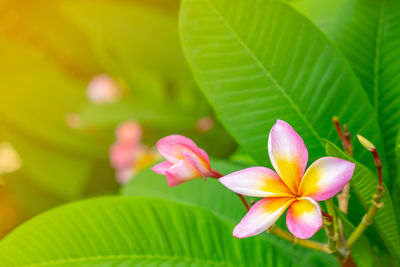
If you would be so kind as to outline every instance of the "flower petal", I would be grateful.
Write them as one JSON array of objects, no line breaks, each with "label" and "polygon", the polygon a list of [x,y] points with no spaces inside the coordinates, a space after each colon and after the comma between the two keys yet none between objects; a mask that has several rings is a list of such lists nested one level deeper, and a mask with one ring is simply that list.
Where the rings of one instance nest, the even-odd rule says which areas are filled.
[{"label": "flower petal", "polygon": [[296,199],[292,198],[285,198],[275,197],[273,198],[265,198],[259,201],[254,205],[250,209],[246,215],[235,228],[233,232],[233,235],[238,238],[243,238],[253,236],[261,233],[267,230],[284,212],[288,207]]},{"label": "flower petal", "polygon": [[277,121],[270,131],[268,142],[268,150],[271,163],[278,174],[281,178],[293,192],[297,192],[297,190],[307,164],[308,158],[308,152],[302,139],[292,127],[287,123],[278,119]]},{"label": "flower petal", "polygon": [[183,159],[177,163],[173,165],[165,171],[167,182],[170,187],[173,187],[178,185],[184,182],[195,179],[200,177],[200,175],[187,160]]},{"label": "flower petal", "polygon": [[350,180],[354,172],[355,164],[345,160],[333,157],[323,157],[314,162],[307,170],[303,178],[299,188],[299,195],[305,197],[309,197],[317,201],[327,200],[337,194]]},{"label": "flower petal", "polygon": [[177,163],[182,157],[182,151],[187,151],[191,152],[195,154],[203,161],[205,165],[209,166],[210,164],[209,158],[207,154],[204,150],[200,148],[190,139],[180,135],[171,135],[160,139],[157,143],[157,148],[162,156],[172,163]]},{"label": "flower petal", "polygon": [[188,161],[200,174],[202,177],[206,178],[207,176],[212,177],[221,177],[221,174],[220,174],[216,171],[212,169],[211,168],[209,164],[207,165],[198,155],[193,153],[190,151],[183,150],[185,151],[182,151],[182,157]]},{"label": "flower petal", "polygon": [[319,205],[315,201],[310,198],[302,198],[297,200],[291,204],[288,210],[286,219],[288,228],[291,233],[295,236],[301,239],[306,239],[311,237],[321,228],[323,223],[321,211]]},{"label": "flower petal", "polygon": [[165,175],[166,170],[170,168],[173,164],[169,163],[171,162],[165,161],[163,162],[162,162],[153,166],[151,169],[153,172],[163,175]]},{"label": "flower petal", "polygon": [[219,180],[222,184],[231,190],[237,193],[248,196],[257,197],[289,197],[294,196],[290,190],[283,182],[275,172],[270,169],[262,167],[251,167],[232,173],[221,178]]}]

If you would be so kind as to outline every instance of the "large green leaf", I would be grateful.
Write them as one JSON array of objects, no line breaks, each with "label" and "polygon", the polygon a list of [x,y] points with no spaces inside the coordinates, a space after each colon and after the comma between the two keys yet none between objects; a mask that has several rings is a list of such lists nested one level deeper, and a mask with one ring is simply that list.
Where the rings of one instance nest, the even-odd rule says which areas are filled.
[{"label": "large green leaf", "polygon": [[[326,140],[326,151],[327,155],[341,158],[352,161],[357,165],[353,176],[351,180],[351,184],[366,211],[370,206],[373,194],[375,193],[378,182],[377,176],[368,168],[351,158],[332,143]],[[396,221],[396,215],[393,208],[390,192],[386,189],[382,199],[384,206],[380,208],[374,219],[374,225],[386,246],[393,256],[400,258],[400,235]]]},{"label": "large green leaf", "polygon": [[[331,123],[332,116],[337,115],[348,124],[351,132],[363,133],[374,141],[379,148],[383,147],[378,124],[374,111],[356,76],[333,44],[308,20],[287,4],[276,0],[246,0],[236,1],[234,6],[229,0],[184,0],[181,9],[180,23],[183,44],[185,53],[197,80],[224,123],[238,142],[262,164],[266,163],[267,147],[267,135],[270,128],[278,118],[289,122],[305,140],[311,159],[324,155],[324,147],[320,137],[338,140]],[[367,153],[356,146],[362,161],[367,163]]]},{"label": "large green leaf", "polygon": [[[314,6],[319,0],[303,0],[292,3],[319,25],[338,46],[348,60],[361,81],[375,108],[381,128],[386,153],[389,165],[389,176],[394,177],[396,173],[395,153],[394,149],[398,124],[400,120],[400,111],[399,107],[400,99],[400,62],[399,58],[400,52],[400,5],[400,1],[352,0],[342,1],[332,0],[324,1],[324,5],[330,6],[330,10]],[[329,22],[325,19],[321,20],[322,17],[329,17]],[[393,178],[388,181],[392,182]]]},{"label": "large green leaf", "polygon": [[0,242],[0,265],[9,267],[38,266],[221,266],[293,266],[294,264],[287,252],[278,250],[270,243],[259,237],[241,240],[232,237],[231,231],[234,225],[204,210],[196,207],[147,198],[119,197],[109,197],[89,200],[62,207],[39,216],[20,227]]}]

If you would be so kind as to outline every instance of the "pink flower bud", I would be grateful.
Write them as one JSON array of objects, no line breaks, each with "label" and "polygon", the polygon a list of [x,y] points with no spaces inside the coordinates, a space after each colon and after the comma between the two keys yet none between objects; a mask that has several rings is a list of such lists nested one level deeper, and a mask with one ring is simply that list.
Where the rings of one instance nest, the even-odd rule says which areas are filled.
[{"label": "pink flower bud", "polygon": [[200,148],[190,139],[180,135],[171,135],[161,139],[157,143],[157,147],[161,155],[167,160],[152,167],[152,170],[159,174],[165,175],[169,186],[173,187],[190,180],[201,177],[220,177],[221,175],[216,171],[211,168],[209,158],[206,152]]}]

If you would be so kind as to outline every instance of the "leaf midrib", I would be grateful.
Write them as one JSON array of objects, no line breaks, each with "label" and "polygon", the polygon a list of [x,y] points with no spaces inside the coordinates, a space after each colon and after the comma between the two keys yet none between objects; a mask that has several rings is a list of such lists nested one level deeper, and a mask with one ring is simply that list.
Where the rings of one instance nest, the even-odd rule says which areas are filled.
[{"label": "leaf midrib", "polygon": [[193,257],[174,256],[160,255],[128,255],[119,254],[115,255],[97,256],[88,257],[84,257],[65,259],[58,259],[58,260],[42,262],[38,263],[34,263],[26,265],[19,265],[22,267],[30,267],[47,266],[61,264],[73,263],[94,262],[108,260],[125,260],[123,259],[130,260],[128,259],[135,260],[161,260],[165,261],[166,260],[178,262],[185,262],[207,264],[212,264],[212,266],[220,266],[235,267],[234,265],[223,262],[208,260],[201,259]]},{"label": "leaf midrib", "polygon": [[380,75],[379,77],[381,59],[382,35],[383,23],[384,7],[382,2],[380,5],[379,3],[379,11],[377,24],[377,28],[375,44],[374,70],[374,104],[377,115],[379,119],[380,112],[379,114],[379,95],[380,87],[379,89]]},{"label": "leaf midrib", "polygon": [[250,48],[246,44],[240,37],[225,18],[218,10],[214,4],[210,0],[206,0],[209,5],[216,15],[216,16],[220,18],[226,27],[238,41],[265,74],[265,75],[280,91],[285,98],[308,127],[316,138],[322,147],[324,145],[317,131],[313,128],[311,124],[306,117],[301,111],[298,106],[294,103],[293,99],[287,93],[279,83],[272,73],[267,69]]}]

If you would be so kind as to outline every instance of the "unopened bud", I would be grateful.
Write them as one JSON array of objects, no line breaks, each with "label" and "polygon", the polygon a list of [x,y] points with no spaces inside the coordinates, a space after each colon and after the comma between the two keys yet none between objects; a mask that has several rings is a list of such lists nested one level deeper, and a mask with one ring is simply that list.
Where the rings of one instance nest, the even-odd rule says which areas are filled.
[{"label": "unopened bud", "polygon": [[332,122],[336,125],[337,124],[339,124],[339,118],[337,116],[333,116],[332,118]]},{"label": "unopened bud", "polygon": [[364,137],[358,134],[357,137],[362,146],[364,146],[368,151],[372,152],[376,151],[376,149],[374,145],[368,140]]}]

